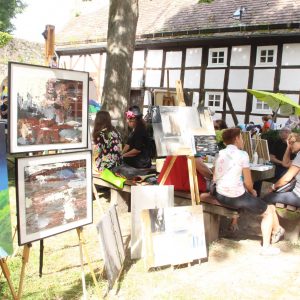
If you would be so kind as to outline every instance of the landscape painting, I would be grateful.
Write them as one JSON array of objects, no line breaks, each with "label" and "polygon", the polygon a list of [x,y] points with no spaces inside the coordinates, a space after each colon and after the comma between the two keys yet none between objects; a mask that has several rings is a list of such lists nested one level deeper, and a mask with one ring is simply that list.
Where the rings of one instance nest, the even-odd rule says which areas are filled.
[{"label": "landscape painting", "polygon": [[13,252],[12,230],[11,227],[10,204],[9,200],[8,179],[7,171],[6,150],[5,124],[0,124],[0,141],[1,139],[0,148],[0,259],[4,258],[12,254]]},{"label": "landscape painting", "polygon": [[14,63],[9,62],[9,91],[10,111],[9,125],[10,137],[10,152],[13,153],[39,151],[55,149],[87,148],[88,110],[88,73],[76,71],[60,69],[53,69],[46,67]]},{"label": "landscape painting", "polygon": [[143,210],[142,215],[143,241],[143,248],[144,258],[147,269],[160,266],[169,265],[175,265],[192,262],[192,261],[207,257],[204,224],[202,207],[200,206],[192,206],[172,207]]},{"label": "landscape painting", "polygon": [[218,151],[219,151],[215,135],[205,135],[199,136],[195,135],[194,138],[195,144],[195,148],[196,156],[201,156],[210,155],[215,156]]},{"label": "landscape painting", "polygon": [[20,158],[17,159],[17,204],[19,245],[21,245],[88,224],[92,222],[92,194],[91,151],[78,152],[54,155]]},{"label": "landscape painting", "polygon": [[97,227],[100,236],[100,240],[102,248],[102,252],[104,256],[105,269],[109,284],[109,290],[113,287],[114,283],[121,273],[125,258],[125,253],[121,231],[117,213],[115,205],[112,205],[108,211],[101,219]]}]

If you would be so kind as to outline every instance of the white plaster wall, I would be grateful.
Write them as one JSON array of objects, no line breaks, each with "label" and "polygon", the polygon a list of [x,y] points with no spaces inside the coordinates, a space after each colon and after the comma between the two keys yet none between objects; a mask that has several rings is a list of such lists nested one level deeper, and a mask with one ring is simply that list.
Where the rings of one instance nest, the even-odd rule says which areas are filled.
[{"label": "white plaster wall", "polygon": [[222,114],[220,113],[215,113],[213,109],[210,108],[211,113],[212,117],[213,120],[217,120],[222,119]]},{"label": "white plaster wall", "polygon": [[[245,93],[229,93],[229,96],[231,100],[232,104],[233,107],[235,111],[245,111],[246,109],[246,100],[247,94]],[[227,110],[229,110],[228,104],[226,104]]]},{"label": "white plaster wall", "polygon": [[251,121],[254,122],[255,125],[263,125],[262,119],[263,113],[261,116],[258,116],[250,115],[249,118],[250,123]]},{"label": "white plaster wall", "polygon": [[[228,127],[235,127],[235,125],[231,114],[229,113],[230,114],[226,114],[226,118],[225,121]],[[239,124],[244,124],[244,117],[245,119],[244,115],[237,115],[238,123]]]},{"label": "white plaster wall", "polygon": [[213,70],[215,69],[209,69],[211,70],[206,70],[205,81],[205,88],[208,89],[223,89],[224,79],[225,70],[223,69]]},{"label": "white plaster wall", "polygon": [[141,87],[142,85],[143,74],[143,70],[133,70],[132,72],[131,87]]},{"label": "white plaster wall", "polygon": [[192,67],[201,66],[202,54],[202,48],[189,48],[187,49],[186,50],[186,59],[185,66],[188,67]]},{"label": "white plaster wall", "polygon": [[192,106],[198,107],[199,106],[199,102],[200,98],[199,92],[193,92],[192,101]]},{"label": "white plaster wall", "polygon": [[107,56],[106,53],[104,53],[101,55],[101,59],[100,68],[101,70],[105,70],[106,64],[106,60]]},{"label": "white plaster wall", "polygon": [[256,69],[255,71],[254,69],[253,88],[252,86],[253,89],[264,90],[268,90],[272,91],[274,87],[274,81],[275,69]]},{"label": "white plaster wall", "polygon": [[134,51],[133,62],[132,68],[134,69],[135,68],[143,68],[144,66],[144,50],[140,50],[138,51]]},{"label": "white plaster wall", "polygon": [[246,89],[248,85],[249,70],[231,69],[229,73],[229,77],[228,88],[231,89]]},{"label": "white plaster wall", "polygon": [[281,74],[279,88],[281,90],[289,90],[294,91],[292,90],[299,91],[300,87],[300,68],[298,69],[283,69],[281,70]]},{"label": "white plaster wall", "polygon": [[[181,70],[169,70],[169,87],[171,88],[175,88],[176,86],[176,80],[180,80],[180,76]],[[167,87],[167,73],[165,70],[164,79],[164,87]]]},{"label": "white plaster wall", "polygon": [[300,44],[298,43],[294,44],[285,44],[283,45],[282,60],[282,65],[285,66],[300,65]]},{"label": "white plaster wall", "polygon": [[62,68],[71,69],[70,62],[70,56],[61,56],[59,59],[59,67]]},{"label": "white plaster wall", "polygon": [[168,51],[170,52],[166,52],[166,57],[165,68],[172,68],[181,67],[182,55],[182,51]]},{"label": "white plaster wall", "polygon": [[147,70],[146,73],[145,82],[145,86],[148,87],[160,87],[161,73],[161,71],[159,70]]},{"label": "white plaster wall", "polygon": [[250,62],[250,60],[251,46],[247,45],[248,46],[238,46],[232,47],[232,49],[230,63],[231,66],[249,66]]},{"label": "white plaster wall", "polygon": [[288,118],[277,118],[276,122],[277,128],[277,129],[281,129],[279,128],[284,127],[286,122],[287,122]]},{"label": "white plaster wall", "polygon": [[97,73],[98,71],[98,67],[100,60],[100,54],[92,54],[90,55],[86,55],[85,71],[92,73]]},{"label": "white plaster wall", "polygon": [[85,71],[84,65],[84,61],[85,59],[84,55],[80,56],[78,55],[74,55],[72,58],[72,69],[74,70],[81,71]]},{"label": "white plaster wall", "polygon": [[200,70],[185,70],[184,79],[184,88],[199,88],[200,86]]},{"label": "white plaster wall", "polygon": [[148,52],[146,66],[149,68],[161,68],[162,66],[163,54],[163,50],[149,50]]}]

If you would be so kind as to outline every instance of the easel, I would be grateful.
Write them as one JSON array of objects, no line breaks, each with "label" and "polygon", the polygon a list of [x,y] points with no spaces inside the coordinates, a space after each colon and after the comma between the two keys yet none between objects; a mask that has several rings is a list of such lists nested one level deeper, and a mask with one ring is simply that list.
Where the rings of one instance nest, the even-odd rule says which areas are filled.
[{"label": "easel", "polygon": [[163,95],[163,99],[162,104],[164,106],[175,106],[175,101],[173,96],[171,96],[169,88],[169,69],[167,69],[167,95]]},{"label": "easel", "polygon": [[16,300],[18,299],[16,293],[12,284],[12,282],[10,278],[10,273],[5,259],[0,259],[0,265],[3,273],[6,279],[9,286],[9,288],[13,297],[14,300]]}]

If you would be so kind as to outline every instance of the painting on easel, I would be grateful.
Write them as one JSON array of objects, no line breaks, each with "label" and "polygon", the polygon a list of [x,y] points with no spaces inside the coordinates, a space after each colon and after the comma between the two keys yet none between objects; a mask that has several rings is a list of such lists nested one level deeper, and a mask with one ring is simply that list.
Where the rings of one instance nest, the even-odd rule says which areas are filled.
[{"label": "painting on easel", "polygon": [[143,210],[142,215],[143,237],[143,250],[145,262],[147,268],[169,265],[176,265],[191,262],[195,260],[207,257],[204,224],[202,206],[184,206],[182,207],[163,208]]},{"label": "painting on easel", "polygon": [[17,201],[18,229],[19,245],[42,239],[72,229],[92,223],[92,200],[91,151],[78,152],[54,155],[19,158],[17,160]]},{"label": "painting on easel", "polygon": [[161,106],[159,107],[155,107],[156,111],[155,117],[153,115],[152,122],[155,142],[158,156],[177,155],[192,155],[194,147],[192,140],[193,135],[200,129],[200,123],[199,114],[196,108],[194,107],[166,106]]},{"label": "painting on easel", "polygon": [[53,69],[41,66],[23,64],[9,62],[9,85],[10,115],[9,120],[10,152],[14,153],[64,149],[87,148],[88,108],[88,73],[57,68]]},{"label": "painting on easel", "polygon": [[109,283],[109,290],[113,287],[114,283],[120,274],[124,263],[125,258],[125,254],[123,242],[122,237],[121,230],[115,205],[113,205],[108,211],[101,219],[97,226],[98,232],[100,236],[100,240],[104,257],[105,268]]},{"label": "painting on easel", "polygon": [[7,165],[6,156],[6,145],[5,128],[5,124],[0,124],[0,141],[1,139],[0,148],[0,259],[8,256],[12,254],[13,250],[12,234],[10,212],[9,194],[8,187]]}]

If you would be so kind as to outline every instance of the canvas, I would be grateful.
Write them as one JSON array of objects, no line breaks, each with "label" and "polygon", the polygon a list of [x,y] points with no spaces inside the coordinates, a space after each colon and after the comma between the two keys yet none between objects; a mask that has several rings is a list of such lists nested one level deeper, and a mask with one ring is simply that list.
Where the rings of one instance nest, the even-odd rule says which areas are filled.
[{"label": "canvas", "polygon": [[168,90],[156,89],[152,92],[154,93],[154,105],[158,106],[162,106],[165,105],[164,102],[164,96],[166,96],[170,95],[170,97],[173,97],[175,105],[177,106],[178,104],[177,94],[176,91],[169,91],[169,93],[166,91]]},{"label": "canvas", "polygon": [[247,152],[249,156],[250,161],[252,161],[253,155],[253,150],[251,140],[251,136],[249,131],[245,131],[247,132],[241,132],[244,144],[244,146],[243,150]]},{"label": "canvas", "polygon": [[155,208],[170,207],[174,206],[174,186],[169,186],[165,185],[157,186],[132,186],[131,189],[131,259],[137,259],[141,258],[142,254],[142,244],[141,221],[141,211],[144,209]]},{"label": "canvas", "polygon": [[113,287],[115,280],[118,278],[123,266],[125,258],[125,254],[120,225],[115,205],[114,205],[109,208],[107,213],[103,216],[97,226],[98,231],[102,248],[102,252],[104,253],[104,260],[106,272],[109,284],[109,290]]},{"label": "canvas", "polygon": [[13,253],[12,229],[11,228],[10,206],[9,199],[8,180],[7,171],[6,150],[6,146],[5,125],[0,123],[0,139],[1,143],[0,144],[0,259],[10,255]]},{"label": "canvas", "polygon": [[142,215],[143,237],[143,249],[144,257],[147,268],[169,265],[176,265],[190,262],[207,257],[202,206],[189,206],[143,210]]},{"label": "canvas", "polygon": [[252,145],[252,149],[256,150],[259,159],[263,159],[264,162],[268,162],[270,161],[270,157],[269,153],[268,144],[267,140],[259,138],[258,139],[254,138],[252,138],[251,141]]},{"label": "canvas", "polygon": [[194,138],[195,142],[195,148],[196,156],[203,156],[208,155],[215,156],[218,152],[219,151],[215,135],[210,135],[196,136],[195,134]]},{"label": "canvas", "polygon": [[90,151],[78,152],[54,155],[18,158],[16,170],[17,174],[17,201],[18,231],[19,245],[42,239],[62,232],[92,223],[92,184],[91,155]]},{"label": "canvas", "polygon": [[9,62],[9,122],[10,152],[13,153],[63,149],[83,148],[87,148],[88,108],[88,73],[62,69],[52,69],[47,67],[15,63]]},{"label": "canvas", "polygon": [[192,138],[194,134],[200,127],[199,113],[195,107],[161,106],[159,107],[154,107],[155,113],[152,113],[152,123],[157,153],[158,156],[177,155],[192,155],[194,148]]}]

